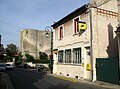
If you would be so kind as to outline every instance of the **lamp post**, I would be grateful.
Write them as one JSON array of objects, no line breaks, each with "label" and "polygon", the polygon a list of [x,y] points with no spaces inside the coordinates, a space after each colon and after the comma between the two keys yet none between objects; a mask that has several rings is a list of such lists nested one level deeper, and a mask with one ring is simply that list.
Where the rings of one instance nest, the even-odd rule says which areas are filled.
[{"label": "lamp post", "polygon": [[1,44],[1,39],[2,35],[0,35],[0,46]]},{"label": "lamp post", "polygon": [[118,49],[119,53],[118,66],[118,71],[119,75],[118,73],[119,77],[119,82],[118,82],[120,85],[120,26],[118,26],[116,31],[115,32],[118,38]]},{"label": "lamp post", "polygon": [[[53,72],[53,58],[52,54],[53,48],[53,32],[51,27],[50,26],[46,26],[48,27],[45,27],[46,35],[45,33],[46,37],[49,37],[49,34],[51,36],[51,47],[50,52],[51,50],[50,59],[50,65],[51,75]],[[50,34],[48,33],[52,33]]]},{"label": "lamp post", "polygon": [[46,26],[48,27],[45,27],[46,34],[45,34],[47,38],[49,35],[50,32],[51,34],[51,53],[52,55],[53,45],[53,32],[51,27],[50,26]]}]

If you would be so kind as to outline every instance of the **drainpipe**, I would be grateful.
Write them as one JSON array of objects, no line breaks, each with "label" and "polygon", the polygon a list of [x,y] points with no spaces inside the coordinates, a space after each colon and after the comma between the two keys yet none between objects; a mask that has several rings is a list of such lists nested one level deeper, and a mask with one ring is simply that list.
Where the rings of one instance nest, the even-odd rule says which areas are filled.
[{"label": "drainpipe", "polygon": [[92,7],[94,7],[94,6],[91,2],[91,0],[89,0],[89,4],[87,8],[88,8],[89,12],[89,16],[90,20],[89,18],[90,22],[90,60],[91,58],[90,62],[91,66],[91,72],[90,70],[91,74],[91,83],[93,80],[93,68],[94,70],[93,63],[93,34],[92,21]]},{"label": "drainpipe", "polygon": [[90,49],[91,57],[90,55],[91,61],[91,81],[93,81],[93,37],[92,24],[92,10],[91,9],[93,8],[90,8]]}]

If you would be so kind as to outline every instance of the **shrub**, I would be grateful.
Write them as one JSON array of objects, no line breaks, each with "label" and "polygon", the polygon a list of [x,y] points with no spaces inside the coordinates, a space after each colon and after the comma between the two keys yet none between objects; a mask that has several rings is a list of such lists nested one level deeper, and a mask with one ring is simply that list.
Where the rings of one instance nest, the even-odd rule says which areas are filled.
[{"label": "shrub", "polygon": [[45,59],[37,59],[39,60],[34,60],[33,63],[45,63],[45,64],[49,63],[49,60]]},{"label": "shrub", "polygon": [[5,56],[3,60],[3,62],[9,62],[7,61],[12,62],[13,62],[13,58],[10,56]]},{"label": "shrub", "polygon": [[33,62],[34,61],[34,57],[29,54],[27,54],[25,55],[27,59],[26,58],[27,62]]},{"label": "shrub", "polygon": [[20,65],[22,62],[23,61],[20,60],[16,61],[16,65]]}]

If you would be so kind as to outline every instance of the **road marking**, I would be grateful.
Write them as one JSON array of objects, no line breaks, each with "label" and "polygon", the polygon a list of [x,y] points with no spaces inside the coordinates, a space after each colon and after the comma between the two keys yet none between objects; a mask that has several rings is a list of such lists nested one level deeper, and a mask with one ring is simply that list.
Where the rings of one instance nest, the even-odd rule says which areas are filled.
[{"label": "road marking", "polygon": [[77,80],[69,77],[59,76],[53,76],[56,78],[62,79],[68,81],[75,82],[79,82]]}]

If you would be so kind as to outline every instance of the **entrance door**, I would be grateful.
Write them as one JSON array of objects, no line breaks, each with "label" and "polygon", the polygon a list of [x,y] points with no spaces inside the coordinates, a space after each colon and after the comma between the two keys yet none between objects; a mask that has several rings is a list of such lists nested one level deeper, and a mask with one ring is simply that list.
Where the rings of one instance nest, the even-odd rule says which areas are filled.
[{"label": "entrance door", "polygon": [[90,47],[86,47],[86,66],[85,64],[86,68],[86,71],[87,75],[86,75],[88,80],[92,79],[91,78],[90,65]]}]

